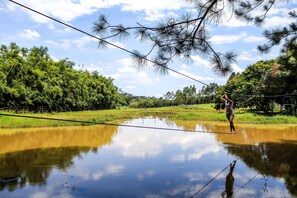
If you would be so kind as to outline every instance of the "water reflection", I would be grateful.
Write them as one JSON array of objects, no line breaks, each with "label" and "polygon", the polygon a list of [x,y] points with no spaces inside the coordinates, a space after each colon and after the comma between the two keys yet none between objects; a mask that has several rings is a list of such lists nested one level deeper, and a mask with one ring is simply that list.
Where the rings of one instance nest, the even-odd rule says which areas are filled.
[{"label": "water reflection", "polygon": [[229,172],[226,177],[225,186],[225,190],[222,194],[222,197],[226,197],[229,198],[233,197],[233,190],[234,180],[233,173],[236,163],[236,161],[232,162],[229,166],[230,166]]},{"label": "water reflection", "polygon": [[[291,197],[297,195],[297,165],[295,160],[297,141],[296,128],[290,128],[286,130],[270,129],[260,129],[249,127],[237,127],[239,132],[235,135],[226,135],[222,134],[178,132],[108,126],[90,126],[84,127],[47,128],[39,129],[18,129],[17,133],[0,136],[0,178],[4,178],[21,175],[22,179],[0,184],[0,197],[53,197],[57,196],[78,197],[191,197],[206,184],[208,185],[194,197],[279,197]],[[228,131],[229,126],[219,123],[175,122],[164,119],[152,118],[131,120],[127,124],[174,128],[181,128],[187,130]],[[235,159],[238,159],[235,169],[235,164],[219,175],[220,171]],[[216,176],[215,180],[209,181]]]}]

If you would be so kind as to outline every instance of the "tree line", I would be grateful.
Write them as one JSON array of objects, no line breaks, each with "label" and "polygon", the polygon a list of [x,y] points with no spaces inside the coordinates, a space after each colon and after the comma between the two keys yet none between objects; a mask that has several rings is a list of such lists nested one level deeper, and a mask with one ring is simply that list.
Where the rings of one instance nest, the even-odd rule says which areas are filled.
[{"label": "tree line", "polygon": [[220,87],[216,95],[216,109],[220,108],[219,104],[221,95],[225,92],[228,92],[231,97],[236,101],[238,107],[249,108],[253,108],[262,112],[267,115],[273,113],[273,112],[277,105],[283,112],[296,115],[297,95],[297,43],[295,42],[289,46],[280,56],[272,60],[265,60],[259,61],[254,64],[247,67],[242,73],[232,74],[225,85]]},{"label": "tree line", "polygon": [[198,104],[213,103],[215,94],[220,86],[215,83],[210,83],[210,85],[206,86],[204,85],[201,90],[197,90],[197,88],[193,85],[187,86],[185,87],[181,90],[173,91],[169,91],[161,97],[136,96],[135,96],[131,94],[120,91],[121,93],[124,97],[129,107],[136,108],[151,108],[168,106],[189,105]]},{"label": "tree line", "polygon": [[129,93],[124,92],[113,84],[113,79],[104,77],[97,72],[91,72],[74,69],[75,64],[67,59],[63,59],[55,62],[49,55],[46,47],[21,48],[12,42],[9,46],[2,45],[0,49],[0,108],[7,107],[18,109],[25,107],[32,111],[37,111],[40,106],[51,112],[108,109],[117,108],[121,106],[128,106],[134,108],[145,108],[169,106],[188,105],[206,103],[215,103],[214,108],[218,110],[224,107],[220,98],[224,92],[228,92],[235,102],[237,107],[256,109],[270,115],[278,105],[281,110],[289,111],[292,114],[296,114],[297,76],[297,44],[295,43],[277,58],[272,60],[263,60],[249,66],[241,73],[232,73],[225,85],[220,86],[215,83],[211,83],[207,86],[203,86],[201,90],[197,90],[195,85],[185,87],[181,90],[174,91],[169,91],[161,97],[135,96]]},{"label": "tree line", "polygon": [[36,111],[38,107],[43,107],[48,111],[68,111],[106,109],[116,108],[126,104],[123,96],[119,94],[118,89],[113,83],[113,79],[104,77],[97,72],[91,72],[74,69],[75,64],[67,59],[63,59],[55,62],[50,56],[46,47],[33,47],[29,49],[17,46],[14,42],[8,46],[2,45],[0,49],[0,107],[12,107],[15,109],[23,108],[25,107],[31,111]]}]

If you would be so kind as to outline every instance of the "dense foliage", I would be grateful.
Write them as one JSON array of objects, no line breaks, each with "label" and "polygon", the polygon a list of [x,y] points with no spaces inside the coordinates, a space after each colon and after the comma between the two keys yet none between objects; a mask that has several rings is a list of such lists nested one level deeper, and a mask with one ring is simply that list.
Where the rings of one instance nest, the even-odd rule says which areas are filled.
[{"label": "dense foliage", "polygon": [[93,109],[106,109],[115,108],[126,103],[123,98],[118,92],[118,88],[113,85],[113,80],[100,75],[96,72],[91,73],[87,71],[79,71],[74,69],[75,64],[66,59],[55,61],[49,56],[47,47],[21,48],[12,42],[9,46],[2,45],[0,49],[0,107],[12,107],[15,109],[26,106],[30,110],[37,110],[38,107],[43,107],[48,111],[67,111]]},{"label": "dense foliage", "polygon": [[297,60],[297,43],[294,43],[282,54],[277,58],[273,60],[260,61],[246,68],[242,73],[231,75],[225,86],[220,89],[216,96],[218,102],[221,95],[226,91],[238,102],[238,107],[246,107],[255,108],[262,111],[266,114],[272,113],[276,105],[279,105],[280,109],[290,110],[291,114],[296,114],[297,90]]},{"label": "dense foliage", "polygon": [[178,90],[174,92],[173,91],[169,91],[161,97],[157,98],[158,97],[136,96],[132,95],[132,94],[121,92],[129,106],[135,108],[150,108],[170,106],[186,105],[201,104],[209,103],[213,102],[214,95],[217,90],[218,90],[219,86],[215,83],[210,83],[210,85],[208,86],[203,86],[201,90],[197,90],[195,86],[196,85],[187,86],[182,89],[183,90]]}]

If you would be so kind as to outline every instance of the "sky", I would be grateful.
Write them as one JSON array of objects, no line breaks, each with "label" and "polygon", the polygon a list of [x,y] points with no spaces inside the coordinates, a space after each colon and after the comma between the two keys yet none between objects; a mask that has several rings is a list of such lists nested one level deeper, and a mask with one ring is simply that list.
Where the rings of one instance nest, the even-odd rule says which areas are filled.
[{"label": "sky", "polygon": [[[163,75],[156,73],[150,67],[140,70],[135,67],[129,53],[112,46],[105,48],[98,48],[98,40],[81,33],[23,8],[7,0],[0,0],[0,45],[8,45],[13,41],[19,46],[28,48],[44,46],[48,48],[49,55],[56,61],[67,58],[76,64],[75,69],[98,71],[101,75],[112,78],[115,85],[123,91],[138,96],[149,96],[162,97],[169,91],[175,92],[193,84],[199,91],[203,84],[173,72]],[[91,29],[101,13],[107,15],[110,22],[114,24],[121,24],[129,26],[135,26],[139,23],[151,26],[157,25],[159,21],[180,16],[185,13],[196,13],[192,5],[183,0],[152,0],[148,1],[132,0],[17,0],[15,1],[64,22],[91,34],[96,35]],[[279,54],[279,47],[275,47],[268,55],[260,54],[256,49],[257,45],[263,44],[267,41],[262,34],[263,30],[283,26],[292,22],[287,13],[291,10],[297,8],[297,0],[293,0],[288,3],[281,1],[268,13],[266,23],[260,27],[237,20],[228,13],[222,24],[208,26],[208,30],[211,36],[210,40],[215,50],[222,52],[234,50],[238,55],[236,63],[232,65],[234,72],[242,72],[246,67],[255,63],[260,60],[266,60],[276,58]],[[220,77],[213,72],[208,59],[197,55],[192,57],[193,61],[187,64],[180,60],[175,60],[167,66],[206,84],[215,83],[223,86],[229,77]],[[111,42],[130,51],[137,50],[143,53],[147,52],[151,45],[139,41],[133,35],[124,40],[108,40]]]}]

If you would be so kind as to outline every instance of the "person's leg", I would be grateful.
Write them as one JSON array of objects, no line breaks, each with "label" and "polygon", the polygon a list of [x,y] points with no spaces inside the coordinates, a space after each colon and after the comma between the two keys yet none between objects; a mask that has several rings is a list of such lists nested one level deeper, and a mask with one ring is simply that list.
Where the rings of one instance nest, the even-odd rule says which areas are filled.
[{"label": "person's leg", "polygon": [[231,115],[230,118],[229,122],[230,120],[230,125],[231,131],[232,133],[232,129],[236,134],[234,123],[233,124],[234,115]]},{"label": "person's leg", "polygon": [[232,128],[231,119],[231,114],[230,113],[226,113],[226,118],[228,119],[230,126],[230,132],[232,132]]}]

